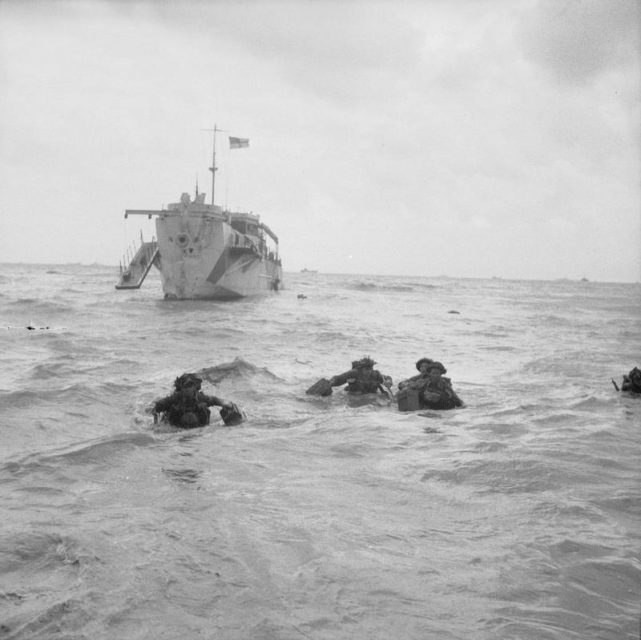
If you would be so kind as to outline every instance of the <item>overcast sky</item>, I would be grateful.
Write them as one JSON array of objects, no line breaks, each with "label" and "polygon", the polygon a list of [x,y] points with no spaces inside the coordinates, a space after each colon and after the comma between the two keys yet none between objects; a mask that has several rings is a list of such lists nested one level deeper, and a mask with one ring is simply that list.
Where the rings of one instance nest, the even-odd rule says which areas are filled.
[{"label": "overcast sky", "polygon": [[[278,234],[285,272],[306,268],[336,273],[641,281],[641,4],[636,0],[395,0],[374,1],[306,0],[127,2],[0,1],[0,262],[118,264],[128,244],[140,235],[140,219],[123,220],[125,208],[159,208],[198,186],[210,199],[211,132],[214,124],[226,131],[217,137],[216,203],[253,211]],[[226,135],[250,138],[249,148],[230,151]],[[145,240],[154,231],[143,222]]]}]

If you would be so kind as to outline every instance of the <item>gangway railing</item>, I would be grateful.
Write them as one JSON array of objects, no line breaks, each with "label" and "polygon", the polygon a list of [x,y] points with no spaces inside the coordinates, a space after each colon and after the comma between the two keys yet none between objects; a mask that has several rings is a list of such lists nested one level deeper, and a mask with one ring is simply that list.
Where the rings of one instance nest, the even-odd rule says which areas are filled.
[{"label": "gangway railing", "polygon": [[120,276],[115,288],[118,289],[137,289],[141,286],[158,254],[158,247],[155,239],[148,242],[142,241],[141,237],[141,245],[136,252],[128,251],[125,255],[124,261],[120,266]]}]

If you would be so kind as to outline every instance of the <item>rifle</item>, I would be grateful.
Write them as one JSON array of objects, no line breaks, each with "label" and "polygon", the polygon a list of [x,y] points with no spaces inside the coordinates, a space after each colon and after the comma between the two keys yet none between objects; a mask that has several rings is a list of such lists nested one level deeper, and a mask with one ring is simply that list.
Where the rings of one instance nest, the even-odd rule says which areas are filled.
[{"label": "rifle", "polygon": [[387,395],[390,400],[393,401],[395,400],[394,394],[391,390],[390,386],[385,385],[381,383],[377,383],[378,389],[385,395]]},{"label": "rifle", "polygon": [[612,381],[611,379],[613,386],[614,384],[615,389],[617,392],[620,391],[620,390],[617,384],[614,380],[613,378]]}]

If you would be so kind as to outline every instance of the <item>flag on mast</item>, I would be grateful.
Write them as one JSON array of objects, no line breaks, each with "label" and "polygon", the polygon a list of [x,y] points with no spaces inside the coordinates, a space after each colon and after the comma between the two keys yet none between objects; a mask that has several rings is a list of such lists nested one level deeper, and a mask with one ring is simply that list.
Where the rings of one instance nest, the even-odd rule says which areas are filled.
[{"label": "flag on mast", "polygon": [[233,137],[229,136],[230,149],[234,149],[238,148],[249,147],[249,139],[243,138]]}]

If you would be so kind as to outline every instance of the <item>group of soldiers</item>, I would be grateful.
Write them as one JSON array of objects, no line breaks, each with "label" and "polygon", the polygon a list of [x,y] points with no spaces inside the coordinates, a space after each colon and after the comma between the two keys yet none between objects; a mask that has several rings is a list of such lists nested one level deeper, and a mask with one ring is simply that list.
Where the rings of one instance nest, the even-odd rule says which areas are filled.
[{"label": "group of soldiers", "polygon": [[[447,410],[463,406],[462,401],[453,389],[450,378],[444,375],[447,371],[442,363],[425,357],[418,360],[415,366],[419,373],[400,382],[396,395],[392,390],[393,379],[374,368],[375,362],[368,356],[352,362],[349,370],[328,379],[323,377],[305,392],[310,395],[330,396],[334,387],[346,385],[345,390],[350,394],[375,394],[380,393],[397,402],[400,411],[410,411],[422,409]],[[209,425],[211,414],[209,407],[220,406],[220,415],[226,425],[240,424],[245,416],[236,404],[201,392],[202,379],[193,373],[186,373],[175,379],[173,393],[154,402],[150,409],[156,422],[159,416],[174,426],[186,429]],[[617,390],[641,395],[641,370],[635,366],[623,379],[621,387],[612,381]]]},{"label": "group of soldiers", "polygon": [[347,392],[353,394],[375,393],[380,392],[397,401],[400,411],[409,411],[419,409],[447,410],[462,406],[462,402],[453,389],[450,378],[443,376],[447,371],[442,363],[425,357],[420,359],[415,363],[419,374],[399,382],[396,397],[392,391],[392,378],[383,374],[374,368],[375,362],[369,357],[365,357],[360,360],[353,361],[350,370],[329,379],[323,378],[306,390],[309,395],[331,395],[333,387],[346,384]]},{"label": "group of soldiers", "polygon": [[[347,393],[360,395],[382,393],[391,401],[396,400],[400,411],[424,409],[446,410],[462,406],[462,402],[453,389],[450,378],[444,376],[446,370],[442,363],[428,358],[421,358],[416,363],[418,374],[399,383],[396,397],[392,390],[393,379],[374,368],[375,362],[368,356],[352,362],[349,370],[328,379],[323,378],[306,390],[309,395],[331,396],[333,387],[345,385]],[[220,415],[226,425],[239,424],[245,416],[235,403],[201,392],[202,379],[194,373],[186,373],[175,379],[173,393],[154,402],[150,409],[156,422],[159,417],[174,426],[186,429],[204,426],[210,423],[211,413],[209,407],[215,406],[220,407]]]}]

